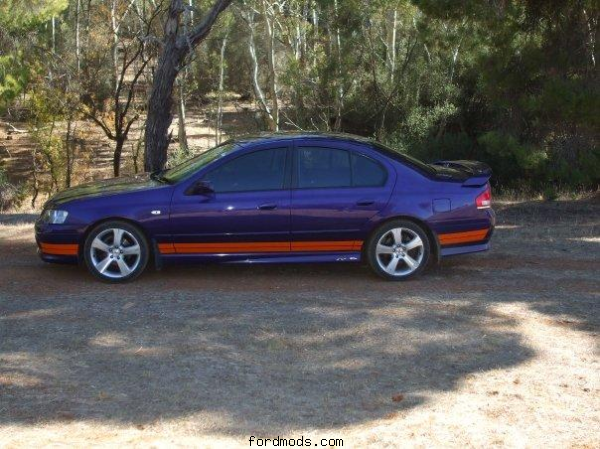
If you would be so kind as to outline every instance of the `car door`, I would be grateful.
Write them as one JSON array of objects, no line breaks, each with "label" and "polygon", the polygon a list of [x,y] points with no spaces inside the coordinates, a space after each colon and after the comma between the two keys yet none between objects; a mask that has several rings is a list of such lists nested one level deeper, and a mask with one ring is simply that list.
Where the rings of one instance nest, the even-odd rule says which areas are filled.
[{"label": "car door", "polygon": [[171,209],[171,230],[175,253],[196,254],[236,254],[289,252],[290,222],[290,180],[291,154],[288,143],[249,149],[210,166],[195,182],[202,181],[203,186],[208,186],[213,190],[193,193],[189,187],[175,191]]},{"label": "car door", "polygon": [[359,250],[365,237],[365,229],[369,220],[386,206],[389,200],[395,178],[390,170],[381,162],[360,151],[361,147],[336,143],[310,142],[297,142],[294,151],[294,174],[292,196],[292,211],[291,226],[292,236],[291,251],[344,251]]}]

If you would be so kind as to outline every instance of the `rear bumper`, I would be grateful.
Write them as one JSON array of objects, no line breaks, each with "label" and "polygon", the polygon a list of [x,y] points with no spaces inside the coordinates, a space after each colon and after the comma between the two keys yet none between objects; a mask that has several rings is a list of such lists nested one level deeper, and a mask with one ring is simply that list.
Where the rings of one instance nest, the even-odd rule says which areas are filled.
[{"label": "rear bumper", "polygon": [[446,238],[446,243],[445,245],[440,237],[441,248],[439,256],[443,257],[480,252],[489,250],[491,246],[490,241],[495,227],[493,223],[489,228],[462,233],[463,237],[454,238],[452,237]]},{"label": "rear bumper", "polygon": [[463,222],[458,224],[452,223],[445,223],[436,229],[436,234],[439,245],[439,250],[440,257],[444,257],[486,251],[490,249],[490,241],[495,229],[496,219],[495,213],[492,208],[476,211],[472,218],[470,217],[467,223]]},{"label": "rear bumper", "polygon": [[490,249],[490,242],[478,244],[461,246],[443,247],[441,249],[441,257],[445,257],[464,254],[474,253],[479,252],[486,251]]}]

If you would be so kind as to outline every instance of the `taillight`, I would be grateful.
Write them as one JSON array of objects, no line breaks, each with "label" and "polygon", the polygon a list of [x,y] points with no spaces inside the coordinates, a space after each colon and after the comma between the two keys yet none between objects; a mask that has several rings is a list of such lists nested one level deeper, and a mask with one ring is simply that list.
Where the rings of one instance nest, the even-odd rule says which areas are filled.
[{"label": "taillight", "polygon": [[489,184],[488,184],[485,191],[480,194],[476,199],[476,205],[478,209],[483,209],[490,208],[491,206],[491,188]]}]

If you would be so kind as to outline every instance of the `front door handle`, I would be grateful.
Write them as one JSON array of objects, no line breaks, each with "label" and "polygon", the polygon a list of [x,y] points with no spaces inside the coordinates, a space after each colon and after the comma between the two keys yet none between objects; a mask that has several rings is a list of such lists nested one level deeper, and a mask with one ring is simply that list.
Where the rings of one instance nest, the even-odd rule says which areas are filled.
[{"label": "front door handle", "polygon": [[374,204],[376,202],[373,200],[363,199],[365,200],[359,200],[356,204],[359,206],[369,206]]},{"label": "front door handle", "polygon": [[273,203],[265,203],[267,204],[262,204],[258,206],[258,209],[261,210],[274,210],[277,208],[277,204]]}]

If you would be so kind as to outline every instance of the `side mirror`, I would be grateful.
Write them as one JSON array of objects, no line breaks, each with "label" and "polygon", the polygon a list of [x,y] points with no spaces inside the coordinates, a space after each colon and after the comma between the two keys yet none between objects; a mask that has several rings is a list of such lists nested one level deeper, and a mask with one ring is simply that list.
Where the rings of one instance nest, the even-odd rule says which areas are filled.
[{"label": "side mirror", "polygon": [[209,196],[214,194],[215,192],[212,185],[209,181],[199,180],[190,186],[186,191],[186,195],[204,195]]}]

